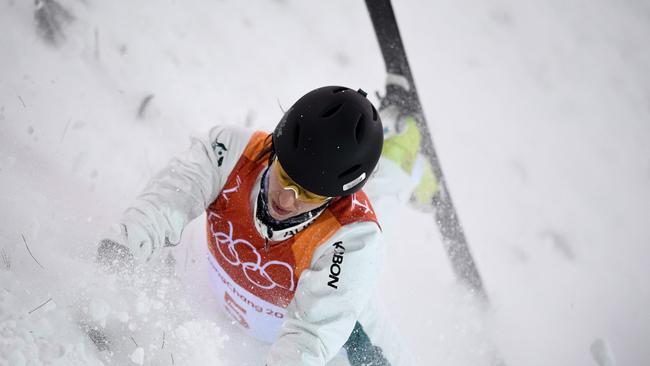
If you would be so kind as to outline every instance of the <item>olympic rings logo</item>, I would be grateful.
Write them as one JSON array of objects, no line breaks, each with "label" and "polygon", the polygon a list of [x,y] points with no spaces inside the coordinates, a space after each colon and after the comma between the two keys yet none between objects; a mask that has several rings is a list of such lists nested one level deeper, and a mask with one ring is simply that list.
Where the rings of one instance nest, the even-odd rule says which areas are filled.
[{"label": "olympic rings logo", "polygon": [[[262,265],[262,257],[254,246],[249,242],[243,239],[233,239],[233,224],[228,220],[229,229],[228,233],[219,232],[212,229],[212,234],[216,242],[216,249],[225,261],[235,267],[241,267],[243,273],[248,280],[255,285],[261,288],[269,290],[278,287],[291,291],[295,290],[295,285],[293,269],[288,263],[275,260],[268,261]],[[275,280],[269,273],[269,270],[276,274],[286,271],[281,277],[286,281]]]}]

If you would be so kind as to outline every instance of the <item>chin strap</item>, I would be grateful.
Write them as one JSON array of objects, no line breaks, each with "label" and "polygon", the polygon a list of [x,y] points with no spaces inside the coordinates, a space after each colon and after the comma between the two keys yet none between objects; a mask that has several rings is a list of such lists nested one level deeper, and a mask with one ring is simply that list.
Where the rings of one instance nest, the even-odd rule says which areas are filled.
[{"label": "chin strap", "polygon": [[269,164],[264,172],[260,182],[260,189],[254,207],[254,220],[256,228],[260,235],[266,239],[266,248],[268,251],[268,241],[283,241],[293,236],[311,224],[328,206],[329,202],[308,212],[280,221],[273,218],[268,211],[268,202],[267,197]]}]

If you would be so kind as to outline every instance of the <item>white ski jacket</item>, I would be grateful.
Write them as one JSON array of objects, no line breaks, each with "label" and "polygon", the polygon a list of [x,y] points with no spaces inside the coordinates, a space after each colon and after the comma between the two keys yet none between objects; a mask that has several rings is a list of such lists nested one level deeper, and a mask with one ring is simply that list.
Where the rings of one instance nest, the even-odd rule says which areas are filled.
[{"label": "white ski jacket", "polygon": [[[256,234],[268,241],[267,234],[254,227],[247,229],[243,226],[254,222],[253,211],[237,220],[224,219],[221,215],[232,218],[226,211],[241,203],[255,209],[261,174],[256,174],[255,180],[238,175],[241,161],[255,135],[250,131],[234,127],[219,126],[212,129],[206,138],[192,140],[189,150],[173,160],[151,180],[143,192],[125,212],[118,225],[120,229],[108,236],[130,249],[137,261],[148,261],[160,247],[178,245],[185,225],[208,210],[209,259],[213,284],[219,300],[227,311],[253,336],[272,343],[266,362],[268,366],[324,365],[337,354],[348,339],[370,297],[381,267],[383,251],[380,227],[372,219],[374,215],[365,195],[341,198],[349,201],[324,212],[304,229],[308,234],[289,232],[287,237],[295,239],[290,249],[282,249],[285,241],[269,240],[270,250],[261,250],[253,238]],[[239,190],[244,191],[249,202],[230,201]],[[245,234],[236,230],[249,230]]]}]

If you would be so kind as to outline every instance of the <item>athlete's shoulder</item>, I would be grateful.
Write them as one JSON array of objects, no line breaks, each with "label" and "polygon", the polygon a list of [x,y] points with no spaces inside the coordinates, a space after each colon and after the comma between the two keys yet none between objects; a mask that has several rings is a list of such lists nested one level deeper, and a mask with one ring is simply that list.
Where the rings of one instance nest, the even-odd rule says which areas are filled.
[{"label": "athlete's shoulder", "polygon": [[239,146],[246,146],[246,145],[255,131],[234,125],[219,125],[212,127],[209,133],[210,146],[211,144],[212,148],[230,149]]},{"label": "athlete's shoulder", "polygon": [[362,190],[353,194],[339,198],[338,200],[331,205],[329,209],[342,226],[348,225],[357,222],[375,222],[379,227],[379,223],[369,198]]},{"label": "athlete's shoulder", "polygon": [[[240,157],[247,145],[254,131],[234,125],[218,125],[211,128],[205,142],[206,147],[208,147],[214,152],[218,167],[233,165]],[[231,162],[231,164],[226,163]]]}]

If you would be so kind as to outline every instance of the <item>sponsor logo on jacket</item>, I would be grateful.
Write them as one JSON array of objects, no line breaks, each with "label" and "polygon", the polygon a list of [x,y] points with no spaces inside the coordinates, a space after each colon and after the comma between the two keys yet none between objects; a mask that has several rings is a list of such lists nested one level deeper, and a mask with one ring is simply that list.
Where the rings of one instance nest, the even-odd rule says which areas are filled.
[{"label": "sponsor logo on jacket", "polygon": [[334,253],[332,259],[332,263],[330,267],[330,272],[329,276],[330,280],[327,285],[335,289],[339,289],[338,288],[337,284],[339,280],[339,276],[341,272],[341,265],[343,262],[343,257],[345,252],[345,248],[342,244],[342,241],[338,241],[333,244],[334,249]]},{"label": "sponsor logo on jacket", "polygon": [[225,154],[228,150],[224,144],[216,140],[212,142],[212,147],[213,151],[217,154],[217,163],[219,167],[221,167],[223,163],[225,155]]}]

